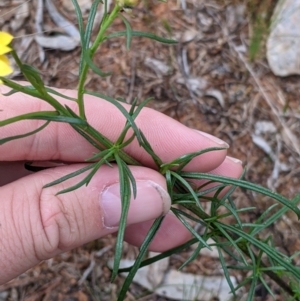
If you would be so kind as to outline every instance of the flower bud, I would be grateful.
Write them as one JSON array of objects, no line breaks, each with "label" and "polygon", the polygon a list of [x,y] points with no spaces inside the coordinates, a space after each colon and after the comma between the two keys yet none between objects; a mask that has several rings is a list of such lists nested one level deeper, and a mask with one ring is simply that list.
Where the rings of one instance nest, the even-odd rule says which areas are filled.
[{"label": "flower bud", "polygon": [[131,9],[136,6],[137,6],[140,0],[117,0],[117,4],[121,7],[125,9]]}]

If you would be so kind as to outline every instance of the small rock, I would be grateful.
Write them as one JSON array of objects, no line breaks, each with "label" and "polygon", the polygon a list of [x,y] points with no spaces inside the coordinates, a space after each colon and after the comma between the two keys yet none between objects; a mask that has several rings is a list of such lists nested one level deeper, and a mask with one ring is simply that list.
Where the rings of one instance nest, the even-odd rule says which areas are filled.
[{"label": "small rock", "polygon": [[203,96],[204,92],[206,89],[208,85],[208,83],[206,79],[201,77],[193,77],[186,79],[182,78],[178,78],[177,81],[177,83],[187,85],[190,90],[198,96]]},{"label": "small rock", "polygon": [[167,75],[171,70],[170,66],[168,65],[163,61],[162,61],[148,57],[147,57],[144,62],[146,66],[153,70],[159,77]]},{"label": "small rock", "polygon": [[[149,265],[139,269],[134,277],[133,282],[137,283],[143,287],[162,297],[171,298],[174,300],[212,300],[212,297],[216,297],[221,301],[227,301],[231,299],[229,294],[230,290],[228,283],[223,275],[217,276],[196,275],[170,269],[164,272],[160,278],[163,281],[158,285],[154,286],[149,280],[149,276],[152,272]],[[132,266],[135,261],[126,259],[121,261],[121,266]],[[229,277],[234,287],[237,285],[236,279],[233,277]],[[129,273],[121,273],[122,276],[127,276]],[[156,264],[160,264],[159,260]]]},{"label": "small rock", "polygon": [[273,133],[273,134],[277,132],[277,129],[274,123],[270,121],[264,120],[260,121],[257,121],[255,124],[255,135],[260,135],[266,133]]},{"label": "small rock", "polygon": [[213,24],[213,18],[204,13],[200,12],[197,15],[199,24],[202,31],[204,32],[208,32]]},{"label": "small rock", "polygon": [[300,28],[300,0],[284,0],[278,2],[274,12],[272,22],[270,34],[267,41],[267,58],[271,69],[275,75],[282,76],[286,76],[294,74],[300,74],[300,40],[299,36]]},{"label": "small rock", "polygon": [[181,42],[183,43],[187,43],[193,40],[197,36],[199,32],[197,30],[193,29],[189,29],[187,30],[182,34],[181,38]]},{"label": "small rock", "polygon": [[0,292],[0,301],[6,301],[8,299],[9,293],[6,291],[2,291],[4,292]]}]

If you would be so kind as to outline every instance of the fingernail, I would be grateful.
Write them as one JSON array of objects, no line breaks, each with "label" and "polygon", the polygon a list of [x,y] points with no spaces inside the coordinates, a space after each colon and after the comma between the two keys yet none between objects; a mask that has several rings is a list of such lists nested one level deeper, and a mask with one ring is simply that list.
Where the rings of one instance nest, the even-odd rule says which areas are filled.
[{"label": "fingernail", "polygon": [[205,132],[204,132],[197,130],[196,130],[198,133],[214,142],[215,143],[216,143],[222,147],[227,148],[229,148],[229,144],[222,140],[216,137]]},{"label": "fingernail", "polygon": [[228,156],[226,156],[226,158],[233,162],[237,164],[243,165],[243,162],[240,160],[236,158]]},{"label": "fingernail", "polygon": [[[169,210],[171,205],[171,200],[166,190],[154,182],[149,180],[143,181],[136,181],[137,189],[137,195],[135,199],[131,195],[130,206],[127,221],[128,225],[150,220],[166,214]],[[103,190],[100,196],[100,206],[102,207],[103,215],[103,225],[107,228],[113,228],[118,226],[119,224],[121,213],[120,183],[114,183]]]}]

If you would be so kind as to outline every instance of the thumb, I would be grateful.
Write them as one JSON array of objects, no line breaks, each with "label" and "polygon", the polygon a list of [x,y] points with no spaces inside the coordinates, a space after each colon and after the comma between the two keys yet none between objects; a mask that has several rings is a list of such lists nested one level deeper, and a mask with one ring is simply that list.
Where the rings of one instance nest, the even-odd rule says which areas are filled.
[{"label": "thumb", "polygon": [[[101,167],[89,184],[69,193],[57,195],[57,192],[78,183],[85,175],[78,176],[60,184],[46,189],[41,188],[46,184],[58,178],[83,167],[83,163],[74,165],[59,167],[42,171],[25,177],[0,188],[0,236],[2,242],[0,248],[0,284],[5,283],[43,260],[50,258],[61,252],[66,251],[118,230],[118,225],[121,212],[120,190],[118,168],[105,166]],[[127,221],[128,225],[150,220],[167,213],[171,204],[170,198],[166,191],[165,179],[154,170],[142,167],[130,167],[137,184],[137,197],[131,200]]]}]

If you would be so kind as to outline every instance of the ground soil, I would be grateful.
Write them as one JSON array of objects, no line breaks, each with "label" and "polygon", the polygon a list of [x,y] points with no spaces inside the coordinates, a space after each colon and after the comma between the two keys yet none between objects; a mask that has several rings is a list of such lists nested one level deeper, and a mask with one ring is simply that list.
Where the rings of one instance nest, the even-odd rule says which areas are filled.
[{"label": "ground soil", "polygon": [[[113,73],[108,78],[102,79],[92,74],[89,75],[88,88],[115,97],[121,97],[130,102],[135,96],[141,100],[152,96],[154,100],[148,105],[170,116],[190,127],[216,135],[230,144],[229,155],[240,158],[247,169],[245,179],[271,188],[291,199],[300,191],[299,139],[300,135],[299,116],[299,76],[280,78],[273,75],[266,61],[264,43],[262,43],[253,61],[248,61],[249,53],[250,37],[254,30],[253,13],[244,1],[210,1],[194,0],[178,1],[170,0],[166,3],[146,1],[138,6],[131,14],[126,15],[134,29],[149,31],[159,35],[176,37],[180,43],[174,46],[165,45],[138,38],[133,40],[130,53],[126,50],[125,40],[121,38],[106,42],[95,58],[95,63],[102,69]],[[90,300],[116,300],[117,292],[123,280],[120,276],[114,283],[110,283],[110,272],[105,263],[113,256],[114,237],[107,237],[42,263],[30,271],[0,288],[0,300],[48,301],[53,300],[83,301]],[[44,63],[40,62],[37,54],[37,45],[33,42],[26,51],[26,60],[39,69],[47,85],[59,88],[76,88],[76,84],[80,49],[69,52],[47,49]],[[300,225],[292,212],[272,226],[269,233],[274,235],[275,244],[286,253],[291,254],[300,249],[299,231]],[[274,202],[270,199],[245,191],[238,191],[235,196],[235,202],[238,207],[252,206],[257,207],[256,211],[243,217],[249,222],[253,221]],[[253,141],[253,135],[260,121],[272,122],[275,127],[275,132],[266,132],[261,134],[274,152],[276,160],[286,164],[288,168],[271,178],[275,164],[271,157]],[[13,33],[18,38],[15,44],[21,43],[22,38],[35,33],[34,24],[36,1],[30,0],[31,12],[24,26]],[[133,284],[126,300],[167,300],[152,294]],[[184,270],[195,273],[214,272],[219,269],[212,268],[214,259],[204,258],[198,258],[197,268],[202,266],[203,271],[196,269],[193,263]],[[63,5],[56,5],[72,23],[77,24],[75,14],[66,10]],[[124,257],[132,259],[137,250],[125,244]],[[269,293],[258,290],[256,300],[269,300]],[[6,8],[1,7],[0,14],[8,7],[13,11],[18,1],[8,0]],[[117,21],[111,30],[123,30],[122,21]],[[171,261],[173,267],[179,266],[178,257],[174,257]],[[10,18],[1,26],[10,31]],[[272,283],[278,301],[283,297]],[[83,278],[84,272],[92,265],[87,277]],[[239,281],[245,275],[235,274]],[[45,22],[52,26],[51,21],[46,17]],[[187,6],[183,9],[180,3]]]}]

